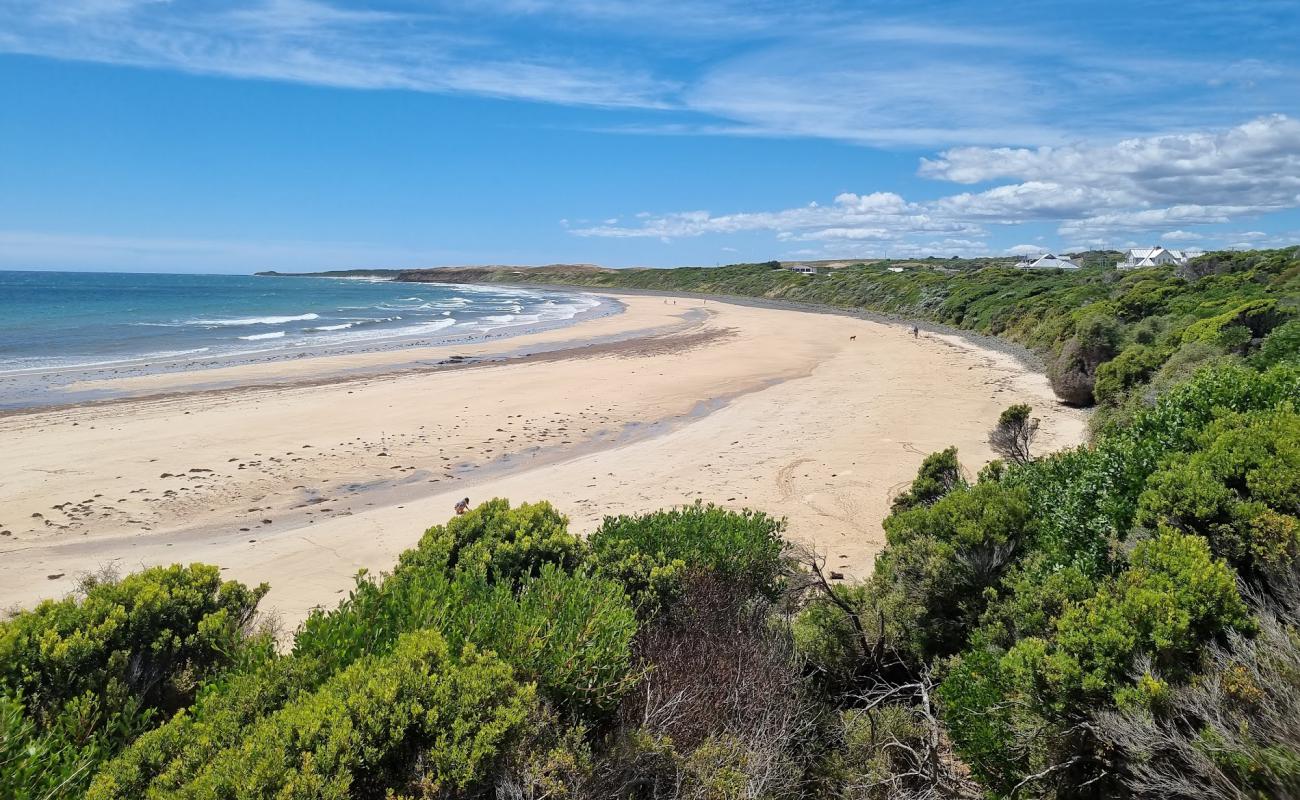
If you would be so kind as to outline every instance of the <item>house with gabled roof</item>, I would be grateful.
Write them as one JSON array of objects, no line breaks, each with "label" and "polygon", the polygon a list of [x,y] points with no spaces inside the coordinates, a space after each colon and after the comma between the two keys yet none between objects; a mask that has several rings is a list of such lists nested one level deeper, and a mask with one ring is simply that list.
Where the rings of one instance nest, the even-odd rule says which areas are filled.
[{"label": "house with gabled roof", "polygon": [[1017,269],[1062,269],[1071,270],[1080,269],[1080,265],[1066,257],[1058,256],[1051,253],[1046,253],[1034,259],[1027,258],[1016,264]]},{"label": "house with gabled roof", "polygon": [[1170,264],[1180,266],[1192,258],[1202,255],[1204,251],[1196,250],[1173,250],[1158,246],[1146,248],[1135,248],[1129,249],[1126,258],[1116,264],[1117,269],[1130,269],[1152,267]]}]

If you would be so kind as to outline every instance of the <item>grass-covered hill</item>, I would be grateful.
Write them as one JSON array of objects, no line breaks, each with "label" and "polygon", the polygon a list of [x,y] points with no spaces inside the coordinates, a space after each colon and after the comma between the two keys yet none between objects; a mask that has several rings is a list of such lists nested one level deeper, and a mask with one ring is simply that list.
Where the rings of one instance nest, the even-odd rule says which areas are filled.
[{"label": "grass-covered hill", "polygon": [[[1019,332],[1071,319],[1053,339],[1091,344],[1092,329],[1112,329],[1118,359],[1136,347],[1174,348],[1140,390],[1133,390],[1086,446],[1049,456],[1036,452],[1031,408],[1010,407],[989,436],[1003,459],[969,476],[952,449],[930,455],[885,522],[887,542],[869,581],[834,581],[821,554],[788,546],[777,518],[698,505],[635,517],[610,517],[587,539],[572,535],[563,516],[545,503],[515,507],[496,499],[429,531],[383,575],[361,575],[346,601],[312,615],[281,648],[256,611],[265,589],[221,580],[217,566],[179,565],[87,579],[79,593],[0,621],[0,798],[178,798],[487,798],[517,800],[1012,798],[1280,798],[1300,796],[1300,343],[1292,313],[1296,264],[1286,253],[1266,253],[1198,263],[1205,275],[1022,275],[1045,291],[1004,296],[1005,305],[1042,303],[1039,324],[1014,318]],[[1116,311],[1104,324],[1075,317],[1065,298]],[[1170,372],[1167,366],[1188,345],[1207,345],[1214,356]],[[972,290],[967,308],[996,317],[997,303]],[[815,284],[772,275],[781,285],[813,291]],[[998,270],[958,277],[1000,283]],[[1128,295],[1151,310],[1128,315]]]},{"label": "grass-covered hill", "polygon": [[[1201,366],[1221,359],[1255,353],[1274,330],[1300,315],[1300,248],[1282,250],[1210,253],[1179,269],[1170,267],[1123,271],[1113,269],[1117,254],[1102,251],[1079,256],[1093,266],[1077,271],[1024,271],[1007,266],[1006,259],[879,261],[830,269],[816,275],[797,275],[776,262],[707,268],[599,270],[567,270],[561,266],[538,270],[481,268],[471,274],[438,270],[404,272],[397,279],[414,280],[557,284],[596,288],[661,290],[776,299],[885,313],[1005,338],[1042,354],[1061,400],[1078,405],[1098,404],[1125,417]],[[1293,322],[1281,339],[1300,337],[1300,328]]]}]

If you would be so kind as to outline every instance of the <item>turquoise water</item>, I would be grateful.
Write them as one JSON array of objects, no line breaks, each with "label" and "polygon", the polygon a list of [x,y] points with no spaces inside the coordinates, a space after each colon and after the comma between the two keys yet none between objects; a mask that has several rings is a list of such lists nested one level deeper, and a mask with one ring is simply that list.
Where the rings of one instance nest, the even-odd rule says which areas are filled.
[{"label": "turquoise water", "polygon": [[116,273],[0,272],[0,375],[117,365],[127,368],[146,367],[155,363],[248,357],[269,358],[313,352],[343,352],[411,341],[452,341],[561,324],[600,305],[599,299],[583,294],[492,287],[398,283],[351,279]]}]

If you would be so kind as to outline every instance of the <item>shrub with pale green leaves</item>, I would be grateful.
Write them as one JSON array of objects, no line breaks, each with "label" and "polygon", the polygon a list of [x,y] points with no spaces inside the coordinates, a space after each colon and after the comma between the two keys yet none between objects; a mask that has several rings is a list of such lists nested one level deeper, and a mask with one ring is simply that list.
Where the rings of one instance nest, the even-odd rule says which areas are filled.
[{"label": "shrub with pale green leaves", "polygon": [[152,568],[119,579],[101,576],[87,578],[78,593],[58,601],[47,601],[0,624],[0,752],[0,797],[71,797],[82,791],[98,765],[176,709],[186,707],[202,684],[217,677],[256,651],[266,651],[270,639],[250,636],[251,621],[266,586],[250,589],[240,583],[222,580],[217,567],[197,564]]},{"label": "shrub with pale green leaves", "polygon": [[1213,422],[1198,438],[1199,448],[1189,453],[1177,454],[1152,476],[1139,500],[1137,522],[1148,526],[1168,525],[1206,537],[1215,552],[1249,577],[1288,569],[1296,559],[1300,536],[1300,415],[1287,405],[1277,410],[1227,414]]},{"label": "shrub with pale green leaves", "polygon": [[582,560],[584,553],[583,543],[568,532],[568,520],[545,501],[512,508],[506,499],[494,498],[425,532],[417,546],[400,554],[397,572],[422,567],[428,567],[451,572],[481,572],[487,580],[516,583],[538,574],[543,564],[554,564],[570,572]]},{"label": "shrub with pale green leaves", "polygon": [[639,516],[608,517],[589,539],[592,567],[597,574],[619,580],[642,611],[651,612],[678,597],[683,588],[683,579],[692,572],[707,572],[735,585],[737,590],[773,598],[779,593],[788,564],[784,554],[784,521],[757,511],[735,512],[710,504],[696,504]]},{"label": "shrub with pale green leaves", "polygon": [[[524,724],[535,698],[532,688],[516,681],[509,665],[470,646],[453,658],[443,638],[432,631],[416,631],[402,637],[389,655],[364,657],[312,692],[305,692],[244,728],[238,740],[209,754],[207,759],[189,764],[174,786],[153,785],[145,794],[155,798],[235,798],[300,797],[326,798],[379,797],[387,790],[447,793],[464,788],[482,776],[509,737]],[[91,790],[91,798],[129,797],[107,772]]]}]

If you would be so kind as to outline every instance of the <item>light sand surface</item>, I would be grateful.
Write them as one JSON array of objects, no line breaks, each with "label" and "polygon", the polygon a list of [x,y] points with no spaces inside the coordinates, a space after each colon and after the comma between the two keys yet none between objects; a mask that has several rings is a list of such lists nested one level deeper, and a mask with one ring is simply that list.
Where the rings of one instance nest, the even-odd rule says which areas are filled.
[{"label": "light sand surface", "polygon": [[[0,416],[0,606],[25,605],[70,591],[79,575],[110,565],[124,572],[159,563],[202,561],[221,565],[230,578],[273,586],[263,606],[279,614],[291,629],[316,605],[333,605],[361,568],[382,572],[431,525],[445,521],[460,497],[552,501],[581,533],[592,531],[605,514],[642,512],[702,499],[787,516],[789,538],[814,544],[848,577],[865,577],[884,539],[881,524],[892,495],[909,481],[925,455],[954,443],[971,473],[992,457],[985,436],[1003,407],[1029,402],[1043,421],[1037,449],[1043,453],[1083,441],[1085,416],[1055,403],[1045,380],[1006,355],[976,348],[961,340],[847,317],[658,297],[621,296],[626,312],[568,328],[481,344],[311,359],[117,380],[110,388],[134,399]],[[453,355],[489,360],[467,366],[433,368]]]}]

